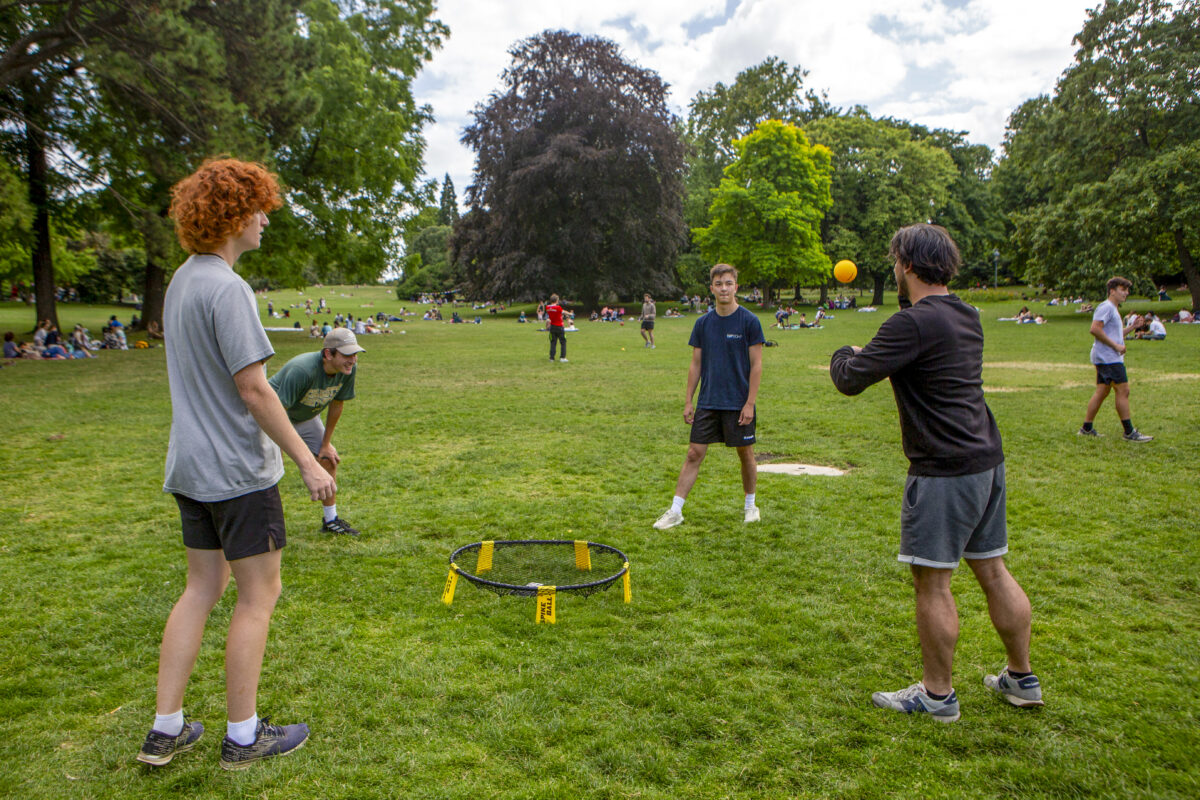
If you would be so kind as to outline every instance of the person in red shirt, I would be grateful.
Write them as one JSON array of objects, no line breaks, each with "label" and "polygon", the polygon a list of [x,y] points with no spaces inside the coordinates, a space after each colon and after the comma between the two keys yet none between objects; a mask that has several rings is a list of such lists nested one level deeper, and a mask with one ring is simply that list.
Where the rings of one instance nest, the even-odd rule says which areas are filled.
[{"label": "person in red shirt", "polygon": [[549,358],[551,362],[556,361],[555,357],[557,345],[561,341],[561,356],[558,360],[564,363],[568,361],[566,357],[566,341],[563,318],[564,309],[560,304],[560,297],[556,294],[552,294],[549,303],[545,308],[550,336],[550,349]]}]

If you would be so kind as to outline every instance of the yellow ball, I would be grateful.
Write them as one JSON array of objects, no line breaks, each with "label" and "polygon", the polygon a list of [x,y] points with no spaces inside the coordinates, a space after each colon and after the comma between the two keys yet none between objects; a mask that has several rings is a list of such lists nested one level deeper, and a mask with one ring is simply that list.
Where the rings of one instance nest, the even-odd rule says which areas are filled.
[{"label": "yellow ball", "polygon": [[853,281],[857,275],[857,267],[852,261],[843,259],[834,266],[834,275],[837,280],[842,283],[848,283]]}]

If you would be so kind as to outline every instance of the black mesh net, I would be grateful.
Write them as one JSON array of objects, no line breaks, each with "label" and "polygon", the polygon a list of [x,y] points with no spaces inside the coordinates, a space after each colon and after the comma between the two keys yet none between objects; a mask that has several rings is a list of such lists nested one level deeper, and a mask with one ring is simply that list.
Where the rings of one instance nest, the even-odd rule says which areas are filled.
[{"label": "black mesh net", "polygon": [[[565,540],[498,540],[491,543],[490,569],[486,569],[487,542],[478,542],[459,548],[450,556],[450,563],[456,566],[459,575],[477,586],[502,595],[536,596],[539,585],[554,585],[556,593],[570,593],[586,596],[607,589],[625,574],[627,559],[619,550],[603,544]],[[585,563],[590,565],[590,569],[579,567]]]}]

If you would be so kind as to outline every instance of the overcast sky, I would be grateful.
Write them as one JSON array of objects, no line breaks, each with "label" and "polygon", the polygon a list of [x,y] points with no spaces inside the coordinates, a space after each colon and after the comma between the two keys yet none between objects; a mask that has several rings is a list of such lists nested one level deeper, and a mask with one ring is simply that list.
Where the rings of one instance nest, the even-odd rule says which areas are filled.
[{"label": "overcast sky", "polygon": [[1081,29],[1087,10],[1101,4],[1098,0],[630,0],[441,0],[434,15],[450,27],[450,36],[413,86],[418,102],[432,106],[436,122],[426,128],[425,174],[440,181],[449,172],[461,201],[474,165],[473,153],[458,142],[475,106],[500,86],[500,74],[509,64],[508,48],[517,41],[550,28],[605,36],[618,44],[629,61],[657,71],[670,88],[670,108],[682,118],[695,94],[720,82],[731,84],[738,72],[772,55],[809,70],[808,87],[827,91],[831,103],[844,108],[864,104],[874,116],[893,116],[930,126],[967,131],[969,140],[999,149],[1009,114],[1025,99],[1052,90],[1057,77],[1073,61],[1072,37]]}]

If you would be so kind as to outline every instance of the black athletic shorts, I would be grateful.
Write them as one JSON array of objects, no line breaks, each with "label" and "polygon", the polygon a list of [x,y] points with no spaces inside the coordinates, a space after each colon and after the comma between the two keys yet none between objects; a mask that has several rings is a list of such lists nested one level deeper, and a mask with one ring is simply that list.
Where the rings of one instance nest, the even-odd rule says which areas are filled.
[{"label": "black athletic shorts", "polygon": [[655,320],[651,319],[647,319],[641,321],[641,329],[648,330],[653,330],[655,326]]},{"label": "black athletic shorts", "polygon": [[1097,375],[1096,384],[1120,384],[1128,382],[1127,372],[1124,363],[1120,362],[1115,363],[1095,364]]},{"label": "black athletic shorts", "polygon": [[223,550],[226,560],[231,561],[281,549],[286,543],[283,509],[277,485],[269,488],[223,501],[201,502],[180,494],[174,494],[181,513],[183,543],[186,547],[202,550]]},{"label": "black athletic shorts", "polygon": [[708,444],[722,442],[729,447],[749,446],[755,444],[755,427],[757,416],[747,425],[739,425],[738,421],[741,411],[704,409],[700,408],[695,411],[689,440],[691,443]]}]

